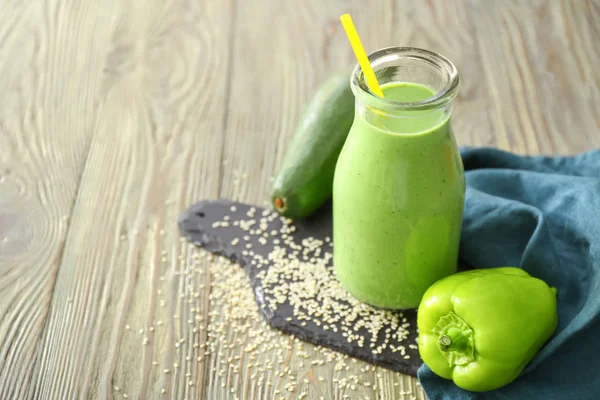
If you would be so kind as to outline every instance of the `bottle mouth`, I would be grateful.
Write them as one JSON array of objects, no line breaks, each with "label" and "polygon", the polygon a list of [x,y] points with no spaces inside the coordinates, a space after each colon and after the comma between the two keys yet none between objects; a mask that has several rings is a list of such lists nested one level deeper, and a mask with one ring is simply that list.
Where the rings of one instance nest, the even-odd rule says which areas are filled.
[{"label": "bottle mouth", "polygon": [[375,109],[403,111],[408,110],[426,110],[444,106],[455,98],[458,92],[459,84],[459,77],[456,67],[445,57],[437,53],[428,50],[412,47],[387,47],[379,50],[369,55],[369,60],[381,86],[387,83],[396,82],[406,82],[420,84],[430,87],[435,93],[433,96],[416,102],[401,102],[379,97],[370,89],[366,83],[364,74],[359,64],[355,66],[351,78],[351,87],[355,97],[368,106]]}]

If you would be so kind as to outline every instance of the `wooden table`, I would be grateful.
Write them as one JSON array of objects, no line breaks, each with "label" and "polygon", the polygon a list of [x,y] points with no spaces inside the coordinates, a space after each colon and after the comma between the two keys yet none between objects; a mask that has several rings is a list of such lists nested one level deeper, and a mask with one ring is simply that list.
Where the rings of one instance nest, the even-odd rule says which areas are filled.
[{"label": "wooden table", "polygon": [[[180,241],[176,223],[180,211],[199,199],[230,198],[260,204],[268,197],[270,178],[278,167],[305,101],[329,73],[355,61],[337,17],[350,11],[368,51],[391,45],[411,45],[440,51],[456,63],[463,83],[455,108],[454,128],[460,145],[493,146],[521,153],[569,154],[600,146],[600,2],[580,0],[515,1],[455,0],[349,1],[201,0],[91,1],[33,0],[0,2],[0,399],[116,398],[239,399],[308,398],[424,398],[414,379],[347,360],[348,368],[335,369],[333,363],[313,367],[297,354],[301,345],[309,360],[319,354],[312,346],[285,338],[284,365],[260,372],[260,363],[277,357],[275,349],[263,352],[252,362],[241,350],[250,338],[243,332],[230,332],[222,310],[235,308],[235,297],[210,295],[215,288],[209,260]],[[351,375],[361,379],[354,391],[338,382]],[[294,392],[284,390],[293,374],[299,382]],[[249,318],[252,331],[268,330]],[[213,339],[212,352],[202,345]],[[214,323],[224,328],[215,334]]]}]

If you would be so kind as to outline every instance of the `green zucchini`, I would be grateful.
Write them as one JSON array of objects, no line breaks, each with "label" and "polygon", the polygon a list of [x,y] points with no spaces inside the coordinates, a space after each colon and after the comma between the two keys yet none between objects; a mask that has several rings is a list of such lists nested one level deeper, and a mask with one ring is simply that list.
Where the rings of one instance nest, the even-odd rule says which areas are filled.
[{"label": "green zucchini", "polygon": [[334,74],[321,84],[307,105],[298,123],[292,140],[286,152],[279,172],[274,179],[271,197],[274,209],[281,215],[294,219],[301,219],[310,215],[331,197],[335,165],[353,122],[355,101],[350,85],[350,69]]}]

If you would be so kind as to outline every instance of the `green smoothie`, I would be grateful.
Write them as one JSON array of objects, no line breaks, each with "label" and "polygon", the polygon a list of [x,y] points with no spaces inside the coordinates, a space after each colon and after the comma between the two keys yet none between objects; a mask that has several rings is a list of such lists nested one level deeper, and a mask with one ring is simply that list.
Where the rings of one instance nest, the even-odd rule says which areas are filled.
[{"label": "green smoothie", "polygon": [[[357,103],[355,119],[336,166],[333,194],[334,250],[334,263],[337,276],[344,287],[359,300],[378,307],[400,309],[417,307],[426,289],[434,282],[456,271],[464,200],[465,184],[462,163],[450,124],[450,112],[442,108],[410,110],[402,113],[386,113]],[[382,86],[385,99],[405,103],[413,103],[432,98],[436,93],[427,86],[413,83],[393,82]]]}]

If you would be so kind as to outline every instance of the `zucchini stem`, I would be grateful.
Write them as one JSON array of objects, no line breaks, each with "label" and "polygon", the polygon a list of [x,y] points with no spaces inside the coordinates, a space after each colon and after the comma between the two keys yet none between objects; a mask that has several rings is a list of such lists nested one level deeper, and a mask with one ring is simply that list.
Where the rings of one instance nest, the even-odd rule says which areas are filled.
[{"label": "zucchini stem", "polygon": [[285,204],[282,198],[278,197],[275,197],[274,200],[274,204],[276,208],[280,210],[283,209]]}]

